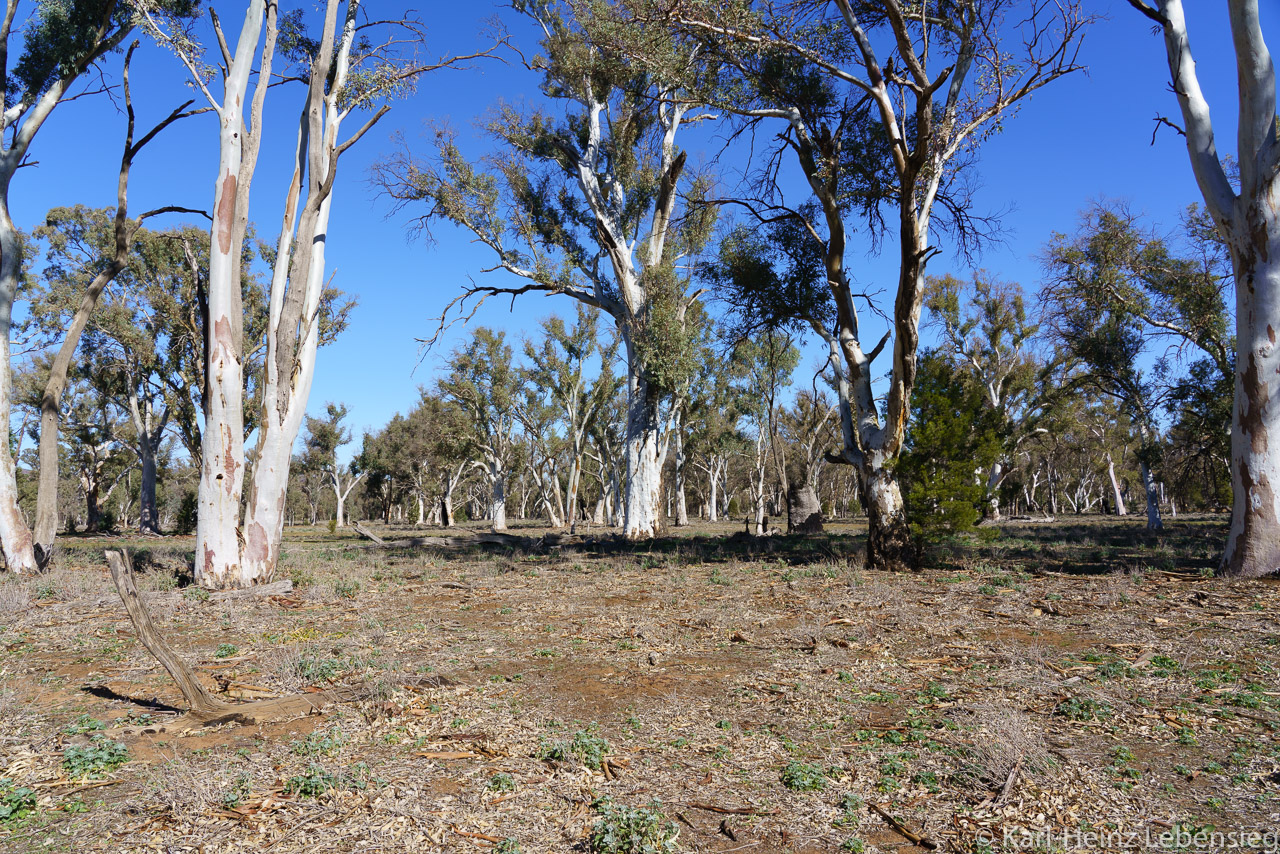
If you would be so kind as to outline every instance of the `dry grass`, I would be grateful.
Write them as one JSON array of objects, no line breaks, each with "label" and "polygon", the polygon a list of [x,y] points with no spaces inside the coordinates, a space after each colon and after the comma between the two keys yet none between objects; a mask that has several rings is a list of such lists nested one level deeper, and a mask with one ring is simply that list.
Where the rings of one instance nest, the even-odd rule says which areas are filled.
[{"label": "dry grass", "polygon": [[[1156,828],[1176,823],[1271,827],[1279,822],[1280,701],[1271,696],[1280,659],[1277,588],[1266,581],[1229,584],[1199,578],[1207,524],[1179,520],[1161,542],[1103,520],[1083,527],[1008,529],[997,541],[947,545],[922,574],[888,575],[862,569],[850,536],[740,543],[696,529],[637,553],[610,550],[385,553],[343,548],[343,534],[291,530],[283,569],[299,586],[288,600],[218,603],[162,580],[179,576],[159,565],[183,545],[146,543],[160,557],[144,577],[155,616],[174,645],[215,684],[280,693],[346,686],[364,698],[295,721],[126,738],[133,760],[90,790],[64,779],[64,751],[93,737],[85,722],[159,722],[178,694],[133,638],[106,576],[84,545],[70,540],[64,552],[82,562],[39,579],[0,582],[0,776],[40,788],[39,810],[22,825],[0,823],[0,850],[149,851],[478,851],[510,836],[528,853],[580,851],[599,796],[638,807],[656,799],[681,828],[681,851],[838,852],[856,838],[869,850],[910,851],[902,838],[860,804],[880,804],[955,851],[975,851],[982,834],[1030,826]],[[570,747],[602,740],[614,765],[594,767]],[[759,809],[760,815],[716,814],[704,806]],[[1112,574],[1110,564],[1160,568]],[[513,790],[491,788],[495,775],[509,776]],[[1004,803],[994,803],[1018,766]],[[787,787],[800,778],[822,788]]]}]

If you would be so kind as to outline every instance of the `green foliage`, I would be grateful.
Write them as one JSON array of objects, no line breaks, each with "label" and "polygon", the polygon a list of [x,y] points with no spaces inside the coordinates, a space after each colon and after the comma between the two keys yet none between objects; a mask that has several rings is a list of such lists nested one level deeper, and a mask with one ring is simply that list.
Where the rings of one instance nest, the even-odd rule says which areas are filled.
[{"label": "green foliage", "polygon": [[16,785],[11,780],[0,778],[0,824],[7,824],[20,821],[35,811],[37,804],[35,791],[30,788]]},{"label": "green foliage", "polygon": [[83,734],[95,731],[99,731],[105,729],[105,724],[101,721],[94,718],[90,715],[85,713],[78,716],[73,723],[67,726],[64,730],[65,734],[74,735]]},{"label": "green foliage", "polygon": [[180,535],[191,535],[196,530],[198,506],[196,491],[188,490],[183,492],[175,518],[175,531]]},{"label": "green foliage", "polygon": [[781,782],[785,787],[794,791],[820,791],[825,789],[827,781],[826,773],[820,766],[793,761],[784,768],[780,775]]},{"label": "green foliage", "polygon": [[214,657],[220,659],[232,657],[238,654],[239,650],[235,645],[228,643],[220,643],[214,652]]},{"label": "green foliage", "polygon": [[543,736],[535,753],[535,758],[554,761],[568,761],[576,759],[593,770],[601,770],[606,757],[611,751],[611,747],[605,739],[595,734],[597,728],[593,725],[584,730],[577,730],[569,741],[551,740]]},{"label": "green foliage", "polygon": [[362,763],[358,763],[347,771],[331,772],[318,763],[311,763],[301,774],[295,775],[286,780],[283,788],[286,795],[314,798],[334,789],[361,790],[367,788],[371,778],[367,767]]},{"label": "green foliage", "polygon": [[62,767],[71,779],[99,778],[129,761],[130,756],[125,745],[111,740],[101,735],[94,735],[89,746],[71,746],[64,751]]},{"label": "green foliage", "polygon": [[492,776],[486,786],[489,790],[501,793],[507,793],[514,792],[517,786],[515,779],[509,774],[501,772]]},{"label": "green foliage", "polygon": [[967,530],[978,520],[985,491],[985,473],[999,452],[1000,440],[996,417],[985,401],[981,388],[955,372],[948,361],[936,351],[927,351],[920,357],[916,382],[912,395],[912,413],[906,436],[906,447],[895,469],[904,487],[904,499],[910,521],[926,534]]},{"label": "green foliage", "polygon": [[654,801],[646,807],[632,807],[614,803],[612,799],[605,797],[593,805],[599,816],[592,829],[589,840],[591,854],[673,854],[676,850],[676,841],[679,835],[679,827],[664,815],[658,802]]},{"label": "green foliage", "polygon": [[340,730],[335,726],[328,730],[312,732],[303,739],[291,741],[290,748],[293,754],[303,756],[311,756],[322,755],[331,756],[337,753],[345,743],[345,738]]},{"label": "green foliage", "polygon": [[1114,709],[1107,703],[1090,698],[1072,697],[1058,703],[1053,710],[1053,715],[1075,721],[1091,721],[1111,717],[1114,713]]}]

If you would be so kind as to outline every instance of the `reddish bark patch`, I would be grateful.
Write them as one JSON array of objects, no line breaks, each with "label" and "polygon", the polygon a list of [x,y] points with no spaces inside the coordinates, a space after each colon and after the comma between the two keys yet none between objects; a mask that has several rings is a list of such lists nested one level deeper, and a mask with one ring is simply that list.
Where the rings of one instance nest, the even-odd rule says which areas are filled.
[{"label": "reddish bark patch", "polygon": [[1263,422],[1263,414],[1269,403],[1269,392],[1267,386],[1260,378],[1256,355],[1251,351],[1247,358],[1245,368],[1241,375],[1244,397],[1238,413],[1240,429],[1249,439],[1251,451],[1259,455],[1266,453],[1268,442],[1267,430]]},{"label": "reddish bark patch", "polygon": [[204,547],[204,556],[203,565],[204,575],[206,578],[212,575],[214,562],[214,555],[211,549],[206,544]]},{"label": "reddish bark patch", "polygon": [[237,190],[237,179],[235,174],[228,172],[223,181],[221,196],[216,213],[216,219],[219,248],[223,254],[228,254],[231,250],[232,221],[234,213]]},{"label": "reddish bark patch", "polygon": [[223,357],[233,353],[233,344],[232,335],[229,318],[222,316],[214,323],[214,341],[218,352],[218,357]]},{"label": "reddish bark patch", "polygon": [[250,563],[257,562],[266,562],[270,552],[267,533],[264,527],[259,523],[255,522],[250,525],[246,533],[245,548],[245,557]]}]

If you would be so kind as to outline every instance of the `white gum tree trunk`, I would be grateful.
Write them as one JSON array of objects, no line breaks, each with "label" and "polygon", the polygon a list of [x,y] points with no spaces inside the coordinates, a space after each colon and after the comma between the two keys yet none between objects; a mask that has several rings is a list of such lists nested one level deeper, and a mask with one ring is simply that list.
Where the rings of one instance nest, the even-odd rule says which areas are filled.
[{"label": "white gum tree trunk", "polygon": [[491,484],[489,511],[493,531],[499,532],[507,530],[507,516],[506,495],[507,473],[499,461],[490,461],[489,465],[488,474]]},{"label": "white gum tree trunk", "polygon": [[[628,402],[626,428],[624,440],[626,465],[625,472],[623,520],[624,534],[628,539],[646,539],[656,536],[660,528],[660,507],[661,469],[659,461],[659,448],[661,427],[658,401],[645,378],[632,369],[628,385]],[[629,356],[632,349],[628,341]]]},{"label": "white gum tree trunk", "polygon": [[1003,478],[1003,466],[1001,461],[998,459],[993,462],[989,471],[985,488],[988,506],[988,518],[993,521],[999,521],[1001,517],[999,498],[999,487]]},{"label": "white gum tree trunk", "polygon": [[1263,35],[1258,0],[1227,0],[1236,63],[1238,108],[1236,151],[1239,172],[1238,193],[1218,153],[1208,103],[1200,87],[1181,0],[1130,0],[1132,5],[1159,25],[1163,32],[1172,86],[1179,104],[1190,163],[1207,208],[1230,249],[1236,289],[1236,353],[1231,466],[1233,512],[1220,572],[1231,577],[1260,577],[1280,572],[1280,437],[1280,407],[1272,405],[1280,391],[1280,239],[1280,144],[1277,127],[1275,66]]},{"label": "white gum tree trunk", "polygon": [[[237,44],[225,76],[224,97],[220,104],[205,90],[219,117],[219,163],[215,187],[205,325],[205,383],[203,409],[205,427],[202,433],[194,577],[205,588],[236,588],[249,586],[253,580],[242,572],[240,549],[240,508],[244,478],[244,454],[241,271],[242,240],[247,225],[249,192],[256,156],[262,104],[266,87],[260,83],[254,95],[252,138],[244,117],[245,98],[267,11],[265,0],[250,0]],[[274,41],[275,4],[259,77],[268,76]],[[198,82],[200,73],[192,68]]]},{"label": "white gum tree trunk", "polygon": [[1118,479],[1115,472],[1114,462],[1109,452],[1107,456],[1108,468],[1108,473],[1113,496],[1115,514],[1121,516],[1127,515],[1127,511]]}]

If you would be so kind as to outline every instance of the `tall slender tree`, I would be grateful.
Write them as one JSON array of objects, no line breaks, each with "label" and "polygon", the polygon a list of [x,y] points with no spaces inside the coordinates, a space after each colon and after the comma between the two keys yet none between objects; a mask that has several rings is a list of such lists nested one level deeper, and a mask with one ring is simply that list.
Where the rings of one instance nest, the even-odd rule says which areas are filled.
[{"label": "tall slender tree", "polygon": [[[904,4],[896,0],[767,3],[743,0],[713,6],[693,0],[620,0],[635,25],[614,30],[636,60],[667,74],[670,38],[695,42],[711,85],[696,89],[694,96],[740,118],[744,132],[767,122],[778,126],[778,143],[759,178],[734,201],[762,224],[781,224],[772,236],[783,241],[775,248],[744,239],[737,246],[741,287],[754,288],[754,303],[764,316],[806,326],[826,343],[837,379],[843,442],[836,459],[859,468],[868,510],[870,564],[899,565],[914,559],[901,493],[892,471],[904,438],[915,374],[927,263],[941,251],[933,236],[938,227],[949,229],[961,247],[971,246],[987,224],[974,210],[966,179],[981,142],[1032,93],[1079,68],[1075,58],[1088,19],[1078,2],[1034,3],[1024,11],[1000,0]],[[847,257],[851,221],[864,220],[874,246],[883,237],[893,242],[899,262],[891,309],[879,307],[874,292],[856,284]],[[792,158],[809,185],[807,198],[798,203],[787,198],[779,164]],[[878,401],[872,363],[892,342],[887,387]],[[890,328],[877,342],[859,308],[882,310]]]},{"label": "tall slender tree", "polygon": [[1258,0],[1229,0],[1227,7],[1235,56],[1239,118],[1236,131],[1237,183],[1232,181],[1229,165],[1219,154],[1209,104],[1198,80],[1182,0],[1130,0],[1130,4],[1152,20],[1163,34],[1169,71],[1182,117],[1182,129],[1193,172],[1209,212],[1229,250],[1236,285],[1234,391],[1231,470],[1234,512],[1220,571],[1231,576],[1258,577],[1280,572],[1280,442],[1270,439],[1280,428],[1280,410],[1269,404],[1280,389],[1280,351],[1275,344],[1280,321],[1280,131],[1277,127],[1275,66],[1264,37]]},{"label": "tall slender tree", "polygon": [[543,77],[542,89],[556,112],[499,107],[486,126],[502,148],[483,169],[466,160],[451,133],[438,132],[436,156],[426,160],[404,155],[381,164],[377,181],[400,204],[426,203],[423,225],[442,218],[470,231],[497,256],[489,272],[505,271],[524,280],[516,286],[482,283],[468,287],[449,309],[490,296],[538,292],[562,294],[605,312],[615,321],[625,356],[628,401],[625,440],[624,531],[631,538],[651,538],[659,527],[661,403],[689,368],[685,313],[698,295],[679,268],[679,260],[700,251],[708,239],[714,211],[694,204],[679,215],[681,194],[696,197],[705,192],[706,182],[686,175],[686,155],[677,142],[683,128],[700,119],[677,87],[631,69],[625,59],[594,42],[561,2],[519,4],[540,26],[544,54],[526,64]]}]

